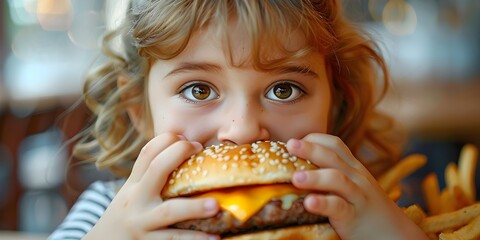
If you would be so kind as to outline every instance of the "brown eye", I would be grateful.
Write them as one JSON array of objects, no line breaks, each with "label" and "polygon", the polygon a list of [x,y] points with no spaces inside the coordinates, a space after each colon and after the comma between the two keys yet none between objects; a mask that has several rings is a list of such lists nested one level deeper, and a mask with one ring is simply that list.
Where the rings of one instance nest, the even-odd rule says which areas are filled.
[{"label": "brown eye", "polygon": [[194,83],[185,87],[180,91],[180,95],[184,98],[190,101],[197,102],[207,101],[215,99],[219,97],[217,93],[212,87],[207,84],[198,83]]},{"label": "brown eye", "polygon": [[291,85],[289,84],[279,84],[273,87],[273,91],[276,97],[280,99],[288,99],[292,94],[293,90]]},{"label": "brown eye", "polygon": [[265,97],[271,100],[279,102],[289,102],[294,101],[302,97],[305,92],[299,87],[294,83],[284,81],[275,84],[270,87],[265,95]]},{"label": "brown eye", "polygon": [[211,90],[210,89],[208,86],[204,85],[195,85],[194,87],[193,85],[191,92],[193,97],[197,99],[198,100],[203,100],[207,99],[210,95]]}]

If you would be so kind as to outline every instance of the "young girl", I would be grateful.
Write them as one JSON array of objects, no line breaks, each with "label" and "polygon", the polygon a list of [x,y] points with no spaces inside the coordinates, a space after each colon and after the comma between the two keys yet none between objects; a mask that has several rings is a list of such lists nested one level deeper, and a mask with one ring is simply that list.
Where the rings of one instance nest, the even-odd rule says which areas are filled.
[{"label": "young girl", "polygon": [[[159,194],[168,176],[177,166],[204,147],[220,143],[243,144],[261,140],[287,141],[287,148],[293,154],[309,160],[319,166],[318,170],[297,172],[291,180],[296,187],[315,191],[305,198],[304,205],[309,212],[328,217],[331,225],[342,239],[426,239],[424,235],[383,192],[374,178],[398,159],[400,149],[386,140],[386,134],[392,127],[391,120],[375,111],[374,106],[388,86],[387,70],[373,43],[350,24],[342,15],[339,2],[332,0],[284,0],[272,1],[240,0],[211,1],[195,0],[132,0],[123,26],[105,37],[104,48],[110,60],[87,80],[85,87],[85,102],[96,115],[96,122],[83,133],[84,137],[75,148],[76,156],[95,161],[99,168],[108,168],[127,180],[112,182],[96,182],[81,196],[65,220],[49,238],[120,239],[215,239],[219,237],[201,232],[168,228],[174,223],[213,216],[220,210],[215,199],[175,199],[163,201]],[[124,48],[120,51],[111,46],[116,37],[122,37]],[[380,79],[376,77],[377,70],[384,70]]]}]

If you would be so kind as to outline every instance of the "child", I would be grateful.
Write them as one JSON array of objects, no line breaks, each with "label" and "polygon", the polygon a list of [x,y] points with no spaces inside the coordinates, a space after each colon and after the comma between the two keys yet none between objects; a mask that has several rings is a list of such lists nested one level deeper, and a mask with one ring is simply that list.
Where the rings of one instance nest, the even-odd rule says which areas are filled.
[{"label": "child", "polygon": [[[96,115],[96,122],[84,132],[84,136],[74,149],[75,156],[93,160],[99,168],[108,168],[127,180],[107,183],[96,182],[80,197],[63,224],[51,235],[51,239],[73,238],[96,239],[215,239],[219,237],[201,232],[168,228],[172,224],[185,220],[211,217],[220,210],[215,199],[179,199],[163,201],[159,195],[168,175],[188,157],[210,145],[222,143],[243,144],[263,140],[285,141],[290,152],[319,166],[319,170],[297,172],[292,180],[296,187],[319,192],[306,197],[304,205],[309,212],[329,217],[331,225],[342,239],[427,239],[423,233],[384,193],[374,178],[399,158],[399,148],[383,138],[391,127],[391,120],[373,110],[379,93],[383,94],[388,85],[387,69],[372,43],[342,16],[339,2],[332,0],[280,0],[276,1],[236,0],[214,1],[192,0],[132,0],[124,26],[106,36],[103,49],[111,59],[86,81],[85,102]],[[111,44],[118,35],[123,39],[124,50],[117,53]],[[377,83],[376,70],[383,70],[382,81]]]}]

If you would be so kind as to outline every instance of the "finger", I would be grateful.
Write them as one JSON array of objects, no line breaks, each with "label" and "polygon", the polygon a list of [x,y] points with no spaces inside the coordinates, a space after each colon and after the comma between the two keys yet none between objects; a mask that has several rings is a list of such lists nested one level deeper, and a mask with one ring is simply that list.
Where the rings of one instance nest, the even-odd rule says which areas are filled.
[{"label": "finger", "polygon": [[302,158],[309,160],[317,166],[321,168],[337,168],[346,171],[350,171],[351,168],[336,152],[329,148],[321,145],[302,140],[290,139],[287,143],[287,148],[290,153]]},{"label": "finger", "polygon": [[345,220],[346,218],[351,219],[355,213],[355,209],[353,205],[348,202],[344,199],[336,195],[328,195],[314,194],[310,194],[305,198],[304,205],[305,209],[310,212],[315,214],[324,216],[328,217],[332,221]]},{"label": "finger", "polygon": [[184,140],[183,136],[176,135],[171,133],[166,133],[158,136],[149,141],[142,149],[139,154],[138,158],[137,158],[132,170],[131,174],[129,178],[130,181],[139,181],[145,173],[152,160],[161,152],[167,147],[176,142],[180,140]]},{"label": "finger", "polygon": [[141,180],[142,184],[145,188],[146,191],[151,193],[157,197],[163,188],[168,177],[171,172],[176,168],[184,161],[189,158],[194,154],[202,150],[203,148],[201,144],[197,142],[190,142],[185,140],[181,140],[174,143],[168,147],[154,158],[148,167],[144,175]]},{"label": "finger", "polygon": [[363,166],[354,156],[344,142],[338,137],[333,135],[316,133],[306,135],[302,140],[313,143],[321,145],[331,149],[341,158],[347,161],[347,163],[354,167]]},{"label": "finger", "polygon": [[343,161],[338,154],[331,149],[321,145],[316,144],[302,140],[291,139],[287,143],[287,148],[291,147],[291,149],[288,149],[290,153],[302,158],[307,159],[311,161],[316,165],[321,168],[338,168],[344,170],[350,169],[350,166]]},{"label": "finger", "polygon": [[359,204],[366,201],[366,196],[362,193],[364,193],[356,183],[352,179],[352,178],[346,175],[338,169],[328,168],[315,170],[307,171],[300,171],[295,173],[292,180],[293,185],[299,188],[304,189],[308,189],[331,193],[338,195],[343,198],[347,201],[353,204]]},{"label": "finger", "polygon": [[189,240],[220,240],[220,237],[218,235],[214,235],[201,232],[197,231],[186,230],[176,229],[165,229],[167,230],[162,230],[150,232],[145,235],[142,239],[151,240],[165,239],[180,240],[184,240],[182,239]]},{"label": "finger", "polygon": [[219,210],[219,203],[213,198],[209,198],[187,199],[179,198],[165,201],[147,214],[143,215],[141,220],[146,229],[152,230],[161,227],[166,227],[175,223],[181,222],[186,220],[207,218],[215,215]]}]

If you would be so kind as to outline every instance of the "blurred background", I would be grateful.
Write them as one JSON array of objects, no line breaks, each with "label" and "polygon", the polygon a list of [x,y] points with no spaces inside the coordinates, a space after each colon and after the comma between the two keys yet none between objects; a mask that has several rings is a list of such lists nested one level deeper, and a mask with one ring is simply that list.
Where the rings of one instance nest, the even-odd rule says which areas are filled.
[{"label": "blurred background", "polygon": [[[88,184],[97,179],[106,179],[110,177],[107,172],[94,172],[93,166],[81,164],[69,158],[71,145],[66,144],[83,126],[89,119],[89,113],[79,100],[84,76],[88,68],[99,59],[99,40],[107,27],[116,24],[115,20],[122,8],[116,5],[126,0],[2,0],[0,6],[0,231],[17,232],[44,237],[58,225],[79,194]],[[480,145],[480,55],[480,0],[343,0],[344,8],[350,18],[366,29],[379,41],[391,70],[393,86],[380,108],[395,116],[410,133],[404,155],[415,153],[427,154],[428,164],[406,181],[410,185],[419,185],[419,179],[427,173],[434,171],[443,179],[443,170],[448,162],[457,161],[462,147],[467,143]],[[408,189],[404,202],[417,201],[418,189]]]}]

